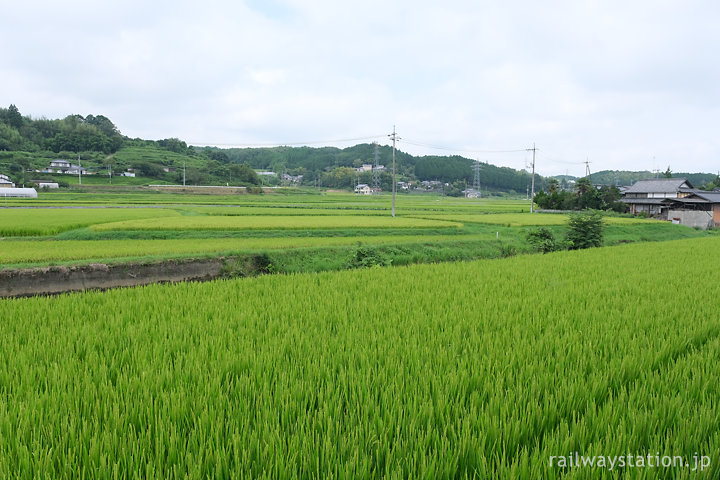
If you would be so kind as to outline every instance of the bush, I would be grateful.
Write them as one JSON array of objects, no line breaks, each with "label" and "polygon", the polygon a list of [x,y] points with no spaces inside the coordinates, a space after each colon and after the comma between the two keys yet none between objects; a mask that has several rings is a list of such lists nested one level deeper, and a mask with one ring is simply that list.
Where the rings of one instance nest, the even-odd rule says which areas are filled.
[{"label": "bush", "polygon": [[348,268],[364,268],[376,266],[391,266],[392,260],[388,258],[376,249],[369,247],[360,245],[350,259],[348,263]]},{"label": "bush", "polygon": [[569,229],[566,236],[567,243],[570,250],[582,249],[601,246],[603,242],[603,222],[602,217],[598,212],[571,214],[568,224]]},{"label": "bush", "polygon": [[534,249],[539,252],[546,253],[552,252],[560,249],[551,230],[543,227],[527,232],[526,239]]}]

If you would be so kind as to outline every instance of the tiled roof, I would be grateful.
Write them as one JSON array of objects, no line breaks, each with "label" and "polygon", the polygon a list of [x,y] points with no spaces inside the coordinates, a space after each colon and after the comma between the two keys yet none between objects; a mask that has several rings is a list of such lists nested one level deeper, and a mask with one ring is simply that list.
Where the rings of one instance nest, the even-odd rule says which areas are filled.
[{"label": "tiled roof", "polygon": [[683,178],[673,178],[671,179],[654,179],[640,180],[626,190],[625,193],[656,193],[675,192],[679,191],[684,184],[691,188],[693,188],[689,181]]}]

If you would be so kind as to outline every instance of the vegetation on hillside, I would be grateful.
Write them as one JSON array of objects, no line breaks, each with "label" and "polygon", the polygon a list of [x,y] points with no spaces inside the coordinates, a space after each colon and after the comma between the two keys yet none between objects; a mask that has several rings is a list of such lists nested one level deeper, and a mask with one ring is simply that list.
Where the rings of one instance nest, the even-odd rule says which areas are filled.
[{"label": "vegetation on hillside", "polygon": [[[373,185],[374,176],[371,170],[357,171],[363,165],[374,164],[375,144],[361,144],[345,148],[327,147],[298,147],[238,148],[194,147],[177,138],[154,140],[125,137],[110,119],[102,115],[69,115],[62,119],[31,118],[23,115],[15,105],[0,109],[0,172],[8,175],[19,185],[35,180],[54,180],[66,184],[79,183],[69,176],[43,173],[53,159],[64,159],[79,163],[97,176],[97,180],[84,182],[96,184],[132,184],[167,183],[195,185],[202,184],[243,186],[264,185],[315,186],[338,189],[351,189],[359,183]],[[429,191],[450,196],[462,196],[474,181],[473,160],[460,156],[415,156],[397,150],[396,159],[397,180],[409,183],[409,188],[398,191]],[[524,194],[532,181],[528,172],[482,162],[480,175],[482,194],[502,192],[513,194]],[[617,172],[603,171],[592,174],[590,181],[596,185],[628,185],[637,180],[653,176],[652,172]],[[379,163],[385,166],[378,175],[382,191],[392,190],[392,151],[390,146],[378,146]],[[715,181],[715,175],[677,173],[672,176],[688,178],[695,186]],[[536,175],[536,189],[553,189],[550,179]],[[556,185],[562,190],[570,189],[573,177],[559,176]],[[137,180],[117,179],[117,175],[128,171],[135,174]],[[273,172],[277,175],[258,176],[256,170]]]}]

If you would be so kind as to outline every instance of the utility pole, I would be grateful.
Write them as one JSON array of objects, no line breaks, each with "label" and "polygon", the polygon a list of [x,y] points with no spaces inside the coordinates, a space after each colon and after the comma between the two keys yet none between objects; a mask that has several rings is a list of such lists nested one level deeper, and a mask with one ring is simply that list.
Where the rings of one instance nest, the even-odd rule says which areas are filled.
[{"label": "utility pole", "polygon": [[183,166],[183,186],[186,186],[186,159],[184,159]]},{"label": "utility pole", "polygon": [[81,179],[81,166],[80,159],[80,155],[78,152],[78,171],[79,185],[81,185],[82,184]]},{"label": "utility pole", "polygon": [[532,149],[526,149],[526,151],[532,151],[532,165],[531,163],[532,169],[531,188],[530,205],[530,213],[534,213],[534,198],[535,188],[534,190],[535,184],[535,161],[536,147],[534,142]]},{"label": "utility pole", "polygon": [[372,172],[373,174],[373,184],[372,186],[375,194],[379,193],[381,186],[381,173],[379,167],[379,160],[380,156],[379,151],[379,147],[377,141],[374,144],[374,164]]},{"label": "utility pole", "polygon": [[396,140],[400,139],[396,136],[395,126],[393,126],[393,133],[387,136],[392,138],[393,143],[392,160],[392,217],[395,218],[395,207],[396,185]]},{"label": "utility pole", "polygon": [[590,179],[590,172],[589,163],[590,163],[587,157],[586,156],[586,161],[584,162],[586,166],[585,177],[587,177],[589,181]]}]

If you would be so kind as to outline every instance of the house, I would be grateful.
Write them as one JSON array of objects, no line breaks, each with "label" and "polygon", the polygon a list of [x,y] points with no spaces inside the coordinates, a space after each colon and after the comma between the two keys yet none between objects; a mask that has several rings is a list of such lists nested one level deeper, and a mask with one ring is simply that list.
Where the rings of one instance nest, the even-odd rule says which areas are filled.
[{"label": "house", "polygon": [[119,176],[126,177],[136,177],[136,174],[133,172],[127,171],[119,174]]},{"label": "house", "polygon": [[370,186],[366,184],[358,184],[355,188],[355,190],[354,190],[356,194],[371,195],[372,194],[372,190]]},{"label": "house", "polygon": [[68,161],[60,159],[55,160],[51,161],[50,166],[44,171],[47,173],[52,173],[71,174],[76,175],[80,174],[85,175],[88,173],[86,169],[80,166],[75,165]]},{"label": "house", "polygon": [[0,175],[0,188],[14,188],[15,184],[10,180],[8,176],[1,174]]},{"label": "house", "polygon": [[706,229],[711,227],[720,226],[720,191],[710,191],[695,190],[687,195],[679,198],[670,198],[663,200],[663,206],[666,207],[665,216],[666,220],[696,228]]},{"label": "house", "polygon": [[362,164],[362,166],[355,169],[357,173],[368,172],[373,170],[373,165],[371,164]]},{"label": "house", "polygon": [[720,192],[694,189],[691,183],[685,179],[653,179],[639,181],[624,191],[622,201],[630,206],[630,212],[636,215],[644,213],[648,216],[692,227],[705,229],[715,226],[720,226]]},{"label": "house", "polygon": [[56,160],[51,161],[50,166],[52,168],[67,169],[71,167],[71,162],[64,160],[60,159],[56,159]]},{"label": "house", "polygon": [[663,215],[663,211],[667,209],[667,205],[663,204],[664,200],[669,199],[686,197],[693,192],[693,186],[689,181],[683,178],[665,178],[663,179],[654,179],[640,180],[625,190],[621,201],[628,205],[632,214],[637,215],[643,213],[652,217],[659,217]]}]

